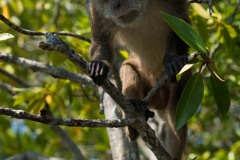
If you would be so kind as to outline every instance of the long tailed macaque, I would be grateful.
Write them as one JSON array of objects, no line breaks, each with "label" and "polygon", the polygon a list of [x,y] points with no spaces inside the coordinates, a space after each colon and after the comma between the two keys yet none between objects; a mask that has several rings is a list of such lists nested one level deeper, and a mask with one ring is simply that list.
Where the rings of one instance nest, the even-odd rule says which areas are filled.
[{"label": "long tailed macaque", "polygon": [[[182,127],[178,132],[174,127],[175,115],[177,103],[187,80],[190,77],[187,75],[183,76],[181,80],[176,83],[176,75],[187,62],[186,55],[188,51],[188,47],[171,29],[161,16],[161,11],[167,12],[189,22],[187,7],[187,0],[86,0],[91,21],[92,35],[92,43],[90,53],[91,61],[88,66],[88,73],[96,84],[101,85],[107,77],[108,72],[114,59],[114,53],[113,49],[116,47],[123,47],[130,53],[129,58],[124,61],[120,69],[120,76],[122,83],[122,93],[135,105],[139,105],[138,101],[143,99],[149,91],[161,77],[165,72],[170,78],[170,82],[160,89],[159,93],[153,97],[148,105],[157,110],[165,121],[167,125],[164,146],[173,158],[177,159],[181,159],[185,147],[187,126]],[[137,137],[137,133],[133,128],[129,127],[129,137],[134,141]]]}]

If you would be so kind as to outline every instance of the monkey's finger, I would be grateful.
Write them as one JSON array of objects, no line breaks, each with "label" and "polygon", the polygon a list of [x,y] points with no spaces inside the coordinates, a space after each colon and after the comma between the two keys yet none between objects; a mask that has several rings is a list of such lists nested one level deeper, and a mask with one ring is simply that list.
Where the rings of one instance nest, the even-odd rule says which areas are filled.
[{"label": "monkey's finger", "polygon": [[188,62],[187,57],[180,57],[176,60],[177,62],[176,63],[178,67],[178,73],[187,63]]},{"label": "monkey's finger", "polygon": [[182,59],[181,63],[182,61],[182,67],[186,65],[188,63],[188,59],[187,56],[185,56],[180,59]]},{"label": "monkey's finger", "polygon": [[169,64],[166,68],[166,73],[170,79],[170,76],[171,78],[173,74],[174,76],[174,70],[172,66],[170,65]]},{"label": "monkey's finger", "polygon": [[100,75],[105,77],[106,79],[109,71],[109,67],[108,66],[104,64],[101,69],[100,74]]},{"label": "monkey's finger", "polygon": [[101,68],[100,74],[101,78],[101,82],[104,82],[107,78],[109,70],[109,67],[105,64],[103,63],[102,67]]},{"label": "monkey's finger", "polygon": [[102,67],[102,66],[101,62],[96,62],[95,65],[95,70],[94,68],[95,72],[95,77],[98,77],[100,75],[100,71]]},{"label": "monkey's finger", "polygon": [[89,62],[87,68],[88,66],[87,71],[90,76],[91,74],[90,75],[91,71],[92,64],[93,63]]},{"label": "monkey's finger", "polygon": [[89,72],[90,76],[92,76],[92,78],[95,74],[95,62],[91,62],[89,67],[91,68],[89,68],[90,72],[89,70],[90,74]]},{"label": "monkey's finger", "polygon": [[104,73],[106,69],[105,65],[102,65],[101,69],[99,74],[102,76],[104,76],[105,73]]},{"label": "monkey's finger", "polygon": [[179,73],[180,71],[187,63],[188,62],[187,57],[178,57],[176,60],[174,65],[175,75]]},{"label": "monkey's finger", "polygon": [[107,78],[108,73],[109,69],[107,65],[103,63],[102,64],[101,69],[99,74],[100,76],[100,83],[102,84]]},{"label": "monkey's finger", "polygon": [[133,106],[134,106],[137,111],[144,111],[144,113],[146,109],[146,105],[145,102],[140,100],[135,99],[131,99],[128,101],[130,101]]},{"label": "monkey's finger", "polygon": [[176,70],[174,66],[175,65],[168,65],[167,70],[166,68],[166,73],[171,83],[175,83],[177,81],[176,76]]},{"label": "monkey's finger", "polygon": [[173,76],[177,75],[180,70],[181,70],[182,66],[181,62],[180,61],[176,61],[173,65],[173,75],[171,76]]},{"label": "monkey's finger", "polygon": [[99,85],[98,78],[97,76],[96,78],[96,72],[97,62],[95,61],[91,61],[88,65],[88,73],[91,77],[94,83],[97,83],[95,84]]}]

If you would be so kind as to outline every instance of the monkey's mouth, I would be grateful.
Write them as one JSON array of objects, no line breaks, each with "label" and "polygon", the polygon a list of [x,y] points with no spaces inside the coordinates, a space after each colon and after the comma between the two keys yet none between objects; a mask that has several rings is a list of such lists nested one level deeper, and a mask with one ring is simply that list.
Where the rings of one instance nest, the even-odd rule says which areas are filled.
[{"label": "monkey's mouth", "polygon": [[134,21],[138,15],[139,13],[136,11],[132,11],[130,12],[125,15],[118,17],[123,23],[130,23]]}]

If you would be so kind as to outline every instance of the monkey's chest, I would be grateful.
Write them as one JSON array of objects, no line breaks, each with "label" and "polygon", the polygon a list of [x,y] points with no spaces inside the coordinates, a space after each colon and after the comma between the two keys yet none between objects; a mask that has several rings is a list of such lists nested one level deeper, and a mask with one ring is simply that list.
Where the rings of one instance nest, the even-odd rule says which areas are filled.
[{"label": "monkey's chest", "polygon": [[168,37],[171,30],[167,24],[163,21],[161,17],[155,16],[145,16],[135,25],[130,27],[122,28],[120,28],[115,36],[116,41],[126,48],[130,53],[131,54],[135,54],[139,56],[141,60],[146,61],[150,61],[154,60],[158,63],[162,60],[162,56],[165,54],[164,52],[168,42]]},{"label": "monkey's chest", "polygon": [[167,41],[168,33],[166,29],[159,26],[157,28],[156,26],[153,28],[149,27],[137,28],[126,29],[121,31],[116,35],[116,39],[118,43],[129,51],[130,57],[135,57],[139,63],[140,67],[141,67],[146,70],[153,71],[157,70],[161,70],[163,65],[163,57],[164,57],[167,44]]}]

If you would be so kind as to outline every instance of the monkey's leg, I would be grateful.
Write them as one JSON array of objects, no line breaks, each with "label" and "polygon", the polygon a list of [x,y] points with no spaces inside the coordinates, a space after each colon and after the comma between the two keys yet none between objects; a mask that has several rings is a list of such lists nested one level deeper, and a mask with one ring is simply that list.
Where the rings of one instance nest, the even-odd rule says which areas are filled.
[{"label": "monkey's leg", "polygon": [[[137,70],[138,66],[134,61],[133,59],[127,59],[123,64],[120,69],[120,76],[122,83],[122,93],[132,102],[134,106],[138,107],[138,105],[143,105],[145,108],[144,104],[141,104],[142,101],[141,101],[144,95],[144,89],[145,83],[139,71]],[[131,127],[128,127],[129,136],[131,140],[136,140],[138,136],[139,135],[137,131]]]},{"label": "monkey's leg", "polygon": [[144,82],[140,72],[136,69],[139,68],[137,63],[134,62],[134,59],[127,59],[122,65],[120,69],[120,76],[122,83],[122,93],[129,99],[135,99],[140,100],[143,98],[144,94],[144,88],[145,82]]},{"label": "monkey's leg", "polygon": [[168,105],[166,109],[166,122],[167,120],[166,127],[166,136],[165,143],[166,149],[170,154],[172,157],[178,159],[176,160],[180,160],[182,158],[186,143],[187,129],[187,125],[183,126],[182,128],[177,131],[176,132],[175,125],[175,119],[177,104],[181,91],[179,88],[178,84],[172,84],[170,90],[170,97]]}]

